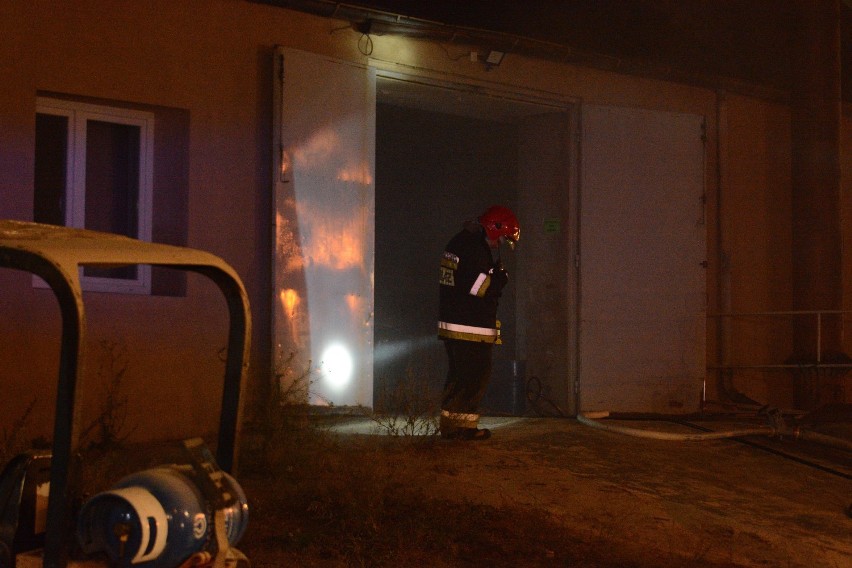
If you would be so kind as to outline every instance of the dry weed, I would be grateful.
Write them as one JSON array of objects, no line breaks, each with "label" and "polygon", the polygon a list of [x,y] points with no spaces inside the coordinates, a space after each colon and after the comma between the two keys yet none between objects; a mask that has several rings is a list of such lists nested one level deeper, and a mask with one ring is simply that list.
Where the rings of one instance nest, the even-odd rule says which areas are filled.
[{"label": "dry weed", "polygon": [[397,437],[434,437],[439,431],[438,415],[440,406],[439,395],[424,377],[417,377],[409,370],[406,378],[380,390],[377,394],[375,408],[369,415],[379,433]]}]

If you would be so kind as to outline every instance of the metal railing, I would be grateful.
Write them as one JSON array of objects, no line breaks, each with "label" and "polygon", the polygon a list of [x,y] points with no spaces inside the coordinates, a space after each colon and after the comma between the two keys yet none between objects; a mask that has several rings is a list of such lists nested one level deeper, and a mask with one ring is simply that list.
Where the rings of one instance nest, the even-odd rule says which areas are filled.
[{"label": "metal railing", "polygon": [[[708,319],[761,318],[815,316],[816,322],[816,351],[816,360],[811,362],[792,363],[744,364],[724,364],[708,365],[708,369],[714,370],[737,369],[799,369],[811,367],[828,368],[852,368],[852,363],[834,362],[823,362],[822,344],[823,340],[823,321],[826,316],[837,316],[842,317],[848,314],[852,314],[852,310],[792,310],[788,311],[738,312],[715,314],[707,314]],[[731,354],[721,351],[719,359],[723,361],[729,359]],[[720,349],[724,350],[726,346],[724,340],[720,339]]]}]

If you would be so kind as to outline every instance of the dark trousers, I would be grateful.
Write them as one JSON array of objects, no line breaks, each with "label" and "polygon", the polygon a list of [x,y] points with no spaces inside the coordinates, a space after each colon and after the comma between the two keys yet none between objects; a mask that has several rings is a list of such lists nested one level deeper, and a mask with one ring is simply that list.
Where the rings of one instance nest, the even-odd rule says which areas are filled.
[{"label": "dark trousers", "polygon": [[465,413],[478,414],[479,404],[486,391],[491,376],[493,343],[446,339],[444,341],[448,359],[448,373],[442,396],[442,410],[458,413]]}]

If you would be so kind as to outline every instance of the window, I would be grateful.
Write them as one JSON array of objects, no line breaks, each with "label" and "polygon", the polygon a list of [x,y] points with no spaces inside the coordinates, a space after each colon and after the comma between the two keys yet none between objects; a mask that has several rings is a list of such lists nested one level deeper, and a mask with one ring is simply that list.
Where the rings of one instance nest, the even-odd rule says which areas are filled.
[{"label": "window", "polygon": [[[109,232],[150,242],[152,234],[154,114],[150,112],[43,97],[37,97],[36,129],[34,219],[38,222]],[[117,268],[84,267],[81,271],[81,284],[85,290],[149,294],[151,290],[151,266],[133,266]]]}]

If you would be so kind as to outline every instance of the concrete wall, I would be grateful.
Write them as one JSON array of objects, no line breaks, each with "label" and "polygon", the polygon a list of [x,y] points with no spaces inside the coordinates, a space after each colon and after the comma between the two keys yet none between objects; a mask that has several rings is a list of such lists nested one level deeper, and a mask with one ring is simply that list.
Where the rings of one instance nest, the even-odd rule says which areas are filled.
[{"label": "concrete wall", "polygon": [[[716,256],[719,268],[712,277],[718,278],[709,289],[711,305],[716,304],[716,313],[759,314],[790,311],[792,307],[792,202],[790,109],[785,105],[729,94],[719,98],[720,160],[716,242],[708,242],[710,253]],[[793,315],[780,315],[751,315],[710,321],[708,332],[708,358],[711,365],[756,366],[785,364],[793,352]],[[725,383],[725,387],[759,402],[785,407],[793,404],[797,375],[789,369],[736,369]],[[849,253],[850,223],[849,172],[847,167],[843,173],[841,207],[843,246],[844,309],[849,311]],[[827,379],[835,389],[843,391],[840,402],[852,400],[852,383],[848,375]],[[842,117],[841,163],[848,163],[852,140],[849,136],[849,116]],[[849,355],[852,342],[848,332],[843,341],[845,353]],[[717,377],[710,373],[711,390],[718,390]],[[847,330],[852,319],[847,313],[843,317]],[[805,316],[810,325],[816,325],[816,316]],[[822,310],[827,306],[809,306],[809,310]],[[804,380],[816,379],[805,375]]]},{"label": "concrete wall", "polygon": [[[721,252],[717,313],[746,313],[790,311],[792,303],[791,213],[790,130],[789,109],[785,106],[734,95],[728,95],[720,99],[721,157],[718,238],[715,244]],[[750,316],[720,319],[716,322],[722,326],[721,354],[722,364],[735,365],[781,364],[792,354],[790,317]],[[781,405],[791,393],[789,379],[784,371],[737,370],[731,386],[756,400]]]},{"label": "concrete wall", "polygon": [[[274,45],[284,45],[355,61],[368,59],[357,49],[360,34],[340,27],[343,23],[247,2],[230,0],[153,0],[148,2],[81,0],[70,3],[2,2],[0,12],[0,218],[32,219],[34,122],[36,93],[49,92],[179,109],[189,116],[186,244],[222,255],[243,277],[253,304],[254,331],[251,392],[256,394],[269,375],[270,189],[271,58]],[[708,117],[707,191],[708,195],[708,295],[710,310],[724,297],[724,305],[743,310],[784,308],[789,301],[789,116],[784,106],[742,96],[725,98],[725,126],[717,130],[717,95],[710,90],[512,56],[491,72],[465,58],[447,57],[464,52],[464,46],[441,46],[386,36],[375,37],[372,61],[436,77],[598,103],[694,113]],[[103,343],[120,345],[129,361],[123,387],[129,402],[125,431],[138,438],[182,436],[214,428],[222,366],[217,353],[224,344],[225,312],[218,291],[201,280],[190,277],[185,297],[118,297],[97,293],[88,296],[93,374],[100,376],[101,391],[82,393],[86,422],[96,416],[109,380]],[[0,382],[0,422],[7,429],[32,400],[36,400],[25,436],[51,435],[59,336],[58,311],[49,291],[32,288],[28,275],[0,270]],[[745,342],[758,356],[782,355],[772,332],[763,331]],[[768,382],[743,385],[757,398],[769,392]],[[718,255],[715,211],[724,214],[719,224],[725,255]],[[844,209],[844,239],[848,244],[850,203],[847,190]],[[722,175],[717,177],[717,131],[722,135]],[[847,127],[843,141],[846,158],[852,150]],[[849,271],[848,251],[843,265]]]}]

